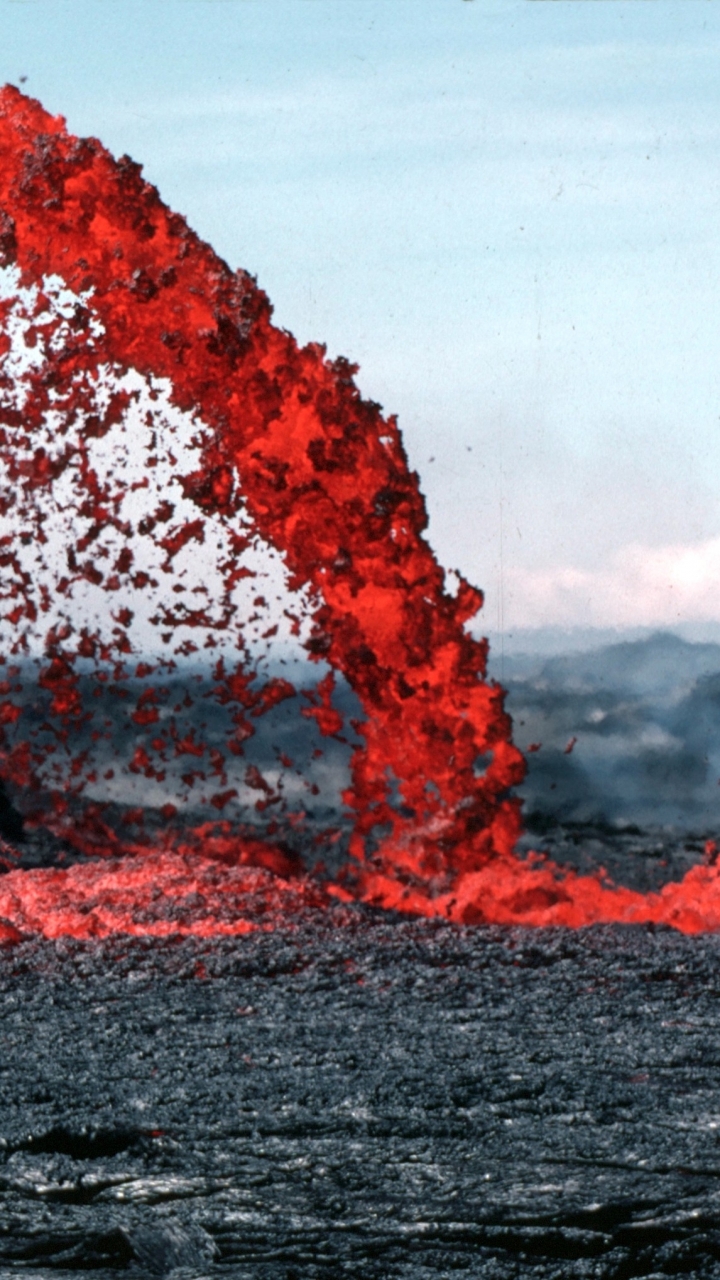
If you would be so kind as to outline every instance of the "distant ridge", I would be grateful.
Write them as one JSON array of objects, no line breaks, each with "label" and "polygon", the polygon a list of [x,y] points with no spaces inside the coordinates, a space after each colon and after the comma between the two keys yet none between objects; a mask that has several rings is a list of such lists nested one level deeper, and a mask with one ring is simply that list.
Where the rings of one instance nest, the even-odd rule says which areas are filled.
[{"label": "distant ridge", "polygon": [[[693,642],[669,631],[654,631],[642,638],[614,637],[612,642],[548,653],[540,649],[505,653],[502,665],[507,708],[513,718],[515,739],[528,754],[529,772],[521,791],[527,816],[566,823],[600,822],[618,826],[667,827],[677,831],[702,831],[714,836],[720,832],[720,644]],[[500,666],[496,652],[491,670],[498,676]],[[606,632],[594,633],[605,640]]]},{"label": "distant ridge", "polygon": [[490,666],[497,665],[502,655],[511,656],[518,654],[553,655],[586,651],[616,644],[641,642],[659,635],[667,635],[678,639],[689,645],[720,644],[720,624],[708,622],[686,623],[661,629],[656,626],[628,628],[608,628],[556,627],[518,628],[502,633],[477,626],[472,630],[487,637],[490,647]]}]

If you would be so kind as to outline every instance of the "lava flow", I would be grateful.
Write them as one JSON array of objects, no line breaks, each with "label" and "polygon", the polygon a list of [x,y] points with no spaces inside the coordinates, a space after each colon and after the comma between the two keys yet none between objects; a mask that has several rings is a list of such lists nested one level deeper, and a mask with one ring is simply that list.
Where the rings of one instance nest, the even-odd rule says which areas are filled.
[{"label": "lava flow", "polygon": [[249,904],[261,878],[301,900],[327,901],[304,873],[322,861],[327,894],[455,920],[580,925],[599,920],[656,920],[690,931],[720,926],[720,876],[710,865],[648,897],[514,855],[521,815],[510,790],[524,775],[499,686],[485,679],[487,646],[464,629],[483,603],[481,593],[455,574],[452,592],[424,537],[427,518],[416,475],[409,470],[396,422],[358,395],[351,365],[272,326],[269,300],[244,271],[233,272],[169,209],[127,156],[115,161],[97,140],[75,138],[37,103],[10,86],[0,91],[0,664],[0,761],[29,829],[51,830],[77,860],[71,866],[8,872],[0,885],[0,912],[9,933],[163,932],[167,901],[183,902],[181,932],[255,928],[252,908],[240,905],[245,876]]}]

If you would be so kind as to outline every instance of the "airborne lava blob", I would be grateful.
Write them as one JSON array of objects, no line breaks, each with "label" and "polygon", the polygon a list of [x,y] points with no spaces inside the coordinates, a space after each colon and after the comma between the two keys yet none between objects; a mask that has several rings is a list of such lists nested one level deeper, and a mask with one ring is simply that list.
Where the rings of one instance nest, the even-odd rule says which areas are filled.
[{"label": "airborne lava blob", "polygon": [[[2,766],[32,822],[50,827],[86,854],[113,853],[115,861],[43,872],[11,871],[0,886],[0,913],[12,928],[50,932],[167,931],[150,920],[147,898],[186,902],[183,931],[226,931],[229,901],[242,929],[238,874],[268,878],[296,871],[309,845],[324,852],[340,839],[347,865],[335,894],[458,919],[580,924],[599,919],[663,919],[687,930],[720,925],[720,896],[714,869],[704,867],[652,900],[514,857],[520,806],[508,793],[525,772],[498,686],[485,680],[487,647],[465,631],[483,596],[463,580],[453,594],[423,535],[427,518],[416,475],[410,472],[396,423],[358,395],[353,366],[272,326],[269,301],[246,272],[233,272],[163,202],[127,156],[115,161],[96,139],[75,139],[37,103],[8,86],[0,94],[0,623]],[[276,742],[289,716],[317,735],[299,762]],[[336,779],[336,817],[308,825],[313,798]],[[320,758],[343,749],[348,759],[319,778]],[[252,756],[266,726],[272,769]],[[289,678],[299,650],[305,659],[303,688]]]}]

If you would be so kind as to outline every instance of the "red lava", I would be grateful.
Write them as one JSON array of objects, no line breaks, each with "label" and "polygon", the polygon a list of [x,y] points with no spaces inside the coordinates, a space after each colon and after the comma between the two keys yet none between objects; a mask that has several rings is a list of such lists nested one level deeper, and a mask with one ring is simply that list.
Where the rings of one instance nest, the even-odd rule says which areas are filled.
[{"label": "red lava", "polygon": [[670,926],[689,935],[720,929],[720,868],[703,864],[690,869],[681,881],[669,883],[656,893],[643,894],[594,876],[583,876],[542,859],[521,860],[513,856],[490,863],[476,872],[459,876],[451,893],[432,897],[417,891],[407,894],[390,878],[378,877],[375,882],[365,881],[365,898],[380,905],[418,914],[443,917],[464,923],[580,928],[594,924],[654,924]]},{"label": "red lava", "polygon": [[0,880],[0,942],[15,942],[26,936],[100,938],[119,933],[140,936],[237,936],[277,926],[280,921],[287,927],[302,913],[327,907],[329,901],[318,885],[306,879],[292,882],[262,868],[227,864],[199,854],[144,850],[142,857],[102,859],[64,869],[11,871]]},{"label": "red lava", "polygon": [[[459,921],[573,926],[605,921],[666,923],[690,933],[720,926],[720,874],[709,864],[647,897],[513,853],[521,828],[519,803],[510,792],[525,775],[498,684],[486,680],[487,643],[470,637],[465,626],[482,605],[482,594],[457,575],[453,592],[424,537],[427,517],[416,474],[410,471],[396,422],[359,396],[354,367],[272,325],[269,300],[244,271],[234,272],[167,207],[128,156],[116,161],[97,140],[75,138],[38,103],[8,85],[0,93],[0,429],[0,639],[0,761],[3,775],[26,797],[29,817],[69,834],[81,848],[113,857],[53,871],[10,872],[0,882],[0,913],[9,931],[96,936],[111,932],[243,932],[300,902],[324,903],[324,890],[290,874],[286,850],[250,841],[215,847],[213,832],[168,846],[168,832],[142,833],[142,805],[128,816],[139,830],[131,842],[110,831],[98,786],[140,780],[162,797],[167,822],[195,798],[231,823],[241,802],[295,829],[302,825],[302,805],[289,792],[318,787],[280,750],[273,771],[238,765],[261,721],[298,693],[292,682],[263,666],[262,654],[277,638],[300,645],[319,673],[302,713],[327,741],[343,741],[346,725],[334,699],[337,676],[347,681],[361,705],[343,805],[351,832],[348,866],[332,894]],[[169,709],[162,685],[193,654],[213,670],[215,703],[230,710],[231,728],[223,744],[204,739],[182,719],[192,697]],[[111,723],[97,710],[109,690],[121,697],[139,744],[125,766],[111,757]],[[32,662],[44,703],[29,711],[23,693]]]}]

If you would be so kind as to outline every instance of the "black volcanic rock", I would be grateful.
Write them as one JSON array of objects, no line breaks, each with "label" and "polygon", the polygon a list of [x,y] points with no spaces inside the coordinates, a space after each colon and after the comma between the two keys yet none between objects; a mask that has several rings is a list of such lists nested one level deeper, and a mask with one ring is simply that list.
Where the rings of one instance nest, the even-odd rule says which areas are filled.
[{"label": "black volcanic rock", "polygon": [[348,912],[342,928],[322,913],[296,930],[239,939],[28,943],[0,952],[0,1276],[49,1277],[132,1275],[277,1280],[481,1278],[491,1280],[613,1280],[668,1276],[717,1277],[720,1273],[720,1111],[718,1001],[720,994],[720,939],[643,928],[535,931],[467,928],[383,917],[361,909]]},{"label": "black volcanic rock", "polygon": [[22,816],[9,797],[4,783],[0,777],[0,836],[14,843],[21,842],[24,837],[24,824]]}]

